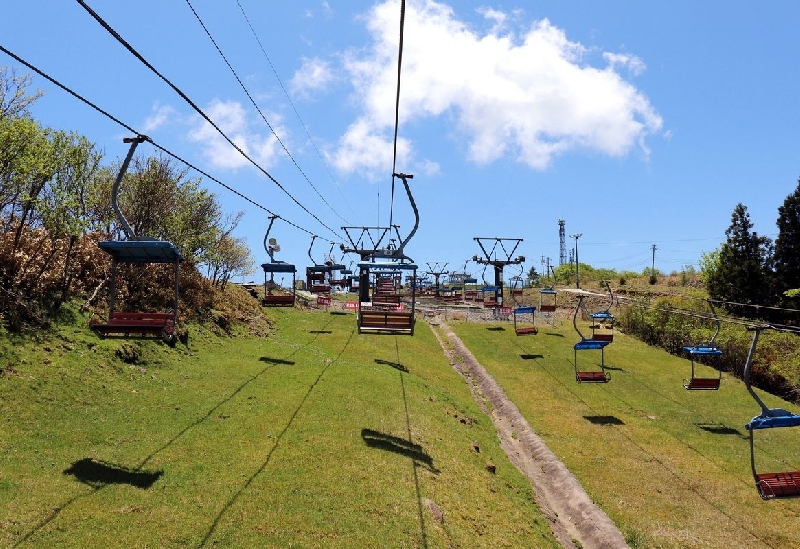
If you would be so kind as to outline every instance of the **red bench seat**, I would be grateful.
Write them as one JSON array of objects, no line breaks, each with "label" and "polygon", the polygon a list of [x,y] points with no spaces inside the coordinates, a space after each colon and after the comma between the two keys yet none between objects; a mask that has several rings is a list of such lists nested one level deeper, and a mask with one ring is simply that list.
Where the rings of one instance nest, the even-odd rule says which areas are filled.
[{"label": "red bench seat", "polygon": [[796,497],[800,496],[800,472],[797,471],[793,472],[769,473],[756,474],[756,484],[762,499],[785,498]]},{"label": "red bench seat", "polygon": [[89,326],[101,335],[116,334],[167,335],[172,336],[174,332],[175,317],[174,313],[115,312],[110,313],[107,323],[93,323]]},{"label": "red bench seat", "polygon": [[584,382],[603,383],[608,382],[610,378],[605,372],[601,371],[577,371],[576,374],[576,378],[578,382]]},{"label": "red bench seat", "polygon": [[689,390],[718,390],[720,387],[720,378],[693,378],[686,383],[684,383],[684,387]]},{"label": "red bench seat", "polygon": [[360,333],[367,331],[383,331],[405,333],[413,335],[414,321],[414,317],[411,311],[399,311],[367,310],[362,308],[359,313],[358,328]]},{"label": "red bench seat", "polygon": [[263,297],[261,302],[263,306],[290,306],[294,305],[295,300],[295,296],[290,294],[268,294]]}]

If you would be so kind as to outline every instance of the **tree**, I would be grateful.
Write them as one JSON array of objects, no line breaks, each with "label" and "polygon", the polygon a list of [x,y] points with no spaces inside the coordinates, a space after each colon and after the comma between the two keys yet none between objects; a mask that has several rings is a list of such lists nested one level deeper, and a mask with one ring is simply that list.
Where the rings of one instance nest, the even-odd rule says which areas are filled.
[{"label": "tree", "polygon": [[[214,194],[201,187],[201,179],[187,177],[188,168],[178,168],[170,158],[161,155],[144,158],[134,157],[120,187],[118,199],[119,207],[137,238],[143,236],[170,241],[178,247],[186,260],[192,263],[202,263],[215,247],[220,233],[221,209]],[[105,170],[94,193],[97,203],[96,216],[112,238],[122,238],[125,232],[110,208],[111,189],[118,170],[116,166],[112,169]]]},{"label": "tree", "polygon": [[214,255],[214,260],[208,263],[208,268],[212,282],[216,286],[224,289],[228,281],[235,276],[246,276],[255,273],[254,260],[244,239],[231,236],[230,234],[223,234],[218,242],[217,251]]},{"label": "tree", "polygon": [[[720,246],[717,266],[708,273],[707,287],[710,297],[724,301],[747,304],[766,305],[771,301],[771,282],[772,274],[770,268],[772,249],[772,243],[770,239],[751,231],[753,225],[746,207],[740,203],[734,209],[730,226],[726,231],[727,241]],[[754,311],[742,308],[735,308],[736,312],[745,316]],[[708,263],[713,266],[713,256]]]},{"label": "tree", "polygon": [[535,267],[531,266],[527,274],[527,281],[528,279],[530,285],[535,285],[539,280],[540,276]]},{"label": "tree", "polygon": [[254,260],[244,239],[233,237],[232,233],[238,225],[245,212],[241,211],[234,215],[228,215],[219,227],[218,236],[214,245],[205,256],[204,261],[208,275],[213,285],[220,286],[223,290],[229,279],[235,276],[246,276],[255,272]]},{"label": "tree", "polygon": [[0,118],[18,118],[27,117],[28,107],[44,94],[40,90],[29,96],[27,90],[31,81],[31,75],[18,76],[14,70],[7,67],[0,67]]},{"label": "tree", "polygon": [[798,186],[794,192],[787,196],[783,204],[778,210],[779,215],[776,223],[778,227],[778,236],[775,243],[774,262],[776,288],[778,293],[783,293],[791,289],[800,288],[800,242],[800,180]]}]

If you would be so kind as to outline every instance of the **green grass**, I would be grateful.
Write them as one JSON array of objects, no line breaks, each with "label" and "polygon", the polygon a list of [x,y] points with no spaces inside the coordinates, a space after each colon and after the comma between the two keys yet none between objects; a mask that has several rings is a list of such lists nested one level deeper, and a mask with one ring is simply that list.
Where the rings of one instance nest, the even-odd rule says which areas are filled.
[{"label": "green grass", "polygon": [[[539,435],[576,476],[591,496],[619,526],[632,548],[707,548],[753,547],[792,548],[800,546],[800,500],[762,501],[757,494],[750,470],[749,451],[745,423],[760,411],[741,381],[724,374],[720,391],[686,391],[681,384],[689,374],[690,363],[619,333],[605,352],[605,364],[610,367],[611,381],[607,384],[577,384],[574,377],[572,345],[578,340],[571,324],[541,327],[537,336],[516,337],[507,323],[504,330],[489,330],[486,324],[453,323],[454,330],[506,392]],[[757,433],[757,456],[760,470],[800,470],[800,455],[796,429],[776,429]],[[586,368],[599,362],[599,351],[579,352],[579,364]],[[769,395],[763,395],[769,406],[794,407]]]},{"label": "green grass", "polygon": [[[0,333],[0,358],[8,365],[0,383],[0,547],[379,547],[557,547],[548,525],[535,506],[529,483],[509,462],[499,447],[490,419],[481,412],[462,379],[451,369],[429,329],[421,323],[414,337],[357,335],[353,316],[275,308],[269,312],[277,328],[267,337],[219,337],[193,325],[188,346],[169,347],[153,341],[98,340],[79,316],[47,333],[24,337]],[[125,364],[114,354],[121,345],[133,345],[141,355],[136,364]],[[443,521],[436,520],[429,509],[429,500],[443,511]],[[497,466],[495,475],[486,470],[489,461]]]}]

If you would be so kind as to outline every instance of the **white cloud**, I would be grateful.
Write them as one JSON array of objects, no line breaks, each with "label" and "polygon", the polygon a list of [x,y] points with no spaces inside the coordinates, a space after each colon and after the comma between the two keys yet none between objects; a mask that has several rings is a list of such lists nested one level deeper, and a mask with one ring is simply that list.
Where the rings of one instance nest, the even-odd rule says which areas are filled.
[{"label": "white cloud", "polygon": [[638,75],[645,71],[646,66],[643,61],[639,58],[635,56],[608,52],[604,52],[603,57],[612,69],[616,69],[618,67],[628,68],[634,75]]},{"label": "white cloud", "polygon": [[[514,35],[498,33],[499,27],[481,35],[455,16],[453,8],[432,0],[409,1],[406,13],[400,107],[401,124],[446,115],[457,124],[457,131],[472,162],[484,165],[507,157],[538,170],[546,169],[556,157],[569,151],[585,149],[611,156],[623,156],[637,149],[647,155],[646,137],[662,130],[662,119],[643,94],[617,72],[621,66],[636,74],[644,70],[644,63],[635,56],[604,52],[606,67],[592,67],[585,62],[587,48],[569,40],[564,32],[546,20],[536,21]],[[344,69],[350,77],[361,113],[340,139],[335,157],[337,167],[347,172],[385,170],[393,136],[397,65],[397,2],[388,0],[372,8],[365,20],[374,42],[367,51],[344,53]],[[509,20],[501,11],[484,9],[483,15],[503,26]],[[403,142],[403,154],[413,155],[412,143]]]},{"label": "white cloud", "polygon": [[477,10],[484,18],[494,22],[494,26],[490,32],[494,33],[500,32],[504,28],[508,18],[508,15],[503,12],[490,8],[482,7]]},{"label": "white cloud", "polygon": [[311,59],[305,58],[300,69],[297,70],[290,81],[290,88],[292,93],[300,95],[307,95],[311,92],[323,89],[329,85],[333,80],[334,76],[329,63],[319,58],[315,58]]},{"label": "white cloud", "polygon": [[174,119],[177,113],[177,112],[173,107],[161,105],[157,103],[153,105],[151,115],[146,118],[143,129],[144,132],[150,132],[155,131]]},{"label": "white cloud", "polygon": [[[263,134],[252,129],[247,112],[240,103],[214,100],[204,111],[208,116],[230,139],[252,159],[265,169],[274,165],[282,151],[280,145],[274,135],[266,128]],[[188,138],[201,146],[203,153],[215,168],[236,169],[251,163],[225,139],[206,121],[197,116],[195,127],[188,133]],[[264,112],[265,116],[283,142],[286,143],[287,131],[278,115]]]}]

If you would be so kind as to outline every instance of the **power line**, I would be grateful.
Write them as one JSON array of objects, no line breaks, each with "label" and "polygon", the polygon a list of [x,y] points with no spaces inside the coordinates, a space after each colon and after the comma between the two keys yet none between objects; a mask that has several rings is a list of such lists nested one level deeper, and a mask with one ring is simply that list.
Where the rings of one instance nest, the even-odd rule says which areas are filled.
[{"label": "power line", "polygon": [[344,240],[337,232],[326,224],[298,200],[275,178],[256,162],[240,147],[229,137],[222,130],[214,121],[179,88],[163,75],[152,65],[116,31],[82,0],[76,0],[97,22],[135,57],[169,86],[200,115],[234,148],[246,159],[265,175],[298,206],[341,240]]},{"label": "power line", "polygon": [[[133,134],[142,135],[140,132],[73,90],[1,45],[0,51],[39,75],[85,104],[108,118]],[[313,232],[273,212],[264,206],[240,192],[186,160],[147,137],[147,141],[158,149],[182,163],[253,205],[280,219],[299,230],[314,236]],[[334,244],[334,241],[326,239],[330,243]]]},{"label": "power line", "polygon": [[267,119],[226,57],[195,9],[190,0],[186,0],[187,4],[216,49],[232,73],[242,89],[262,119],[267,125],[278,142],[301,174],[308,183],[320,198],[331,210],[336,215],[347,224],[347,220],[340,215],[326,200],[299,165],[297,161],[290,152],[273,127]]},{"label": "power line", "polygon": [[401,75],[404,33],[405,7],[405,0],[401,0],[398,58],[397,73],[396,101],[395,108],[395,120],[393,150],[392,178],[389,226],[392,226],[395,175],[397,172],[396,166],[397,158],[397,147],[399,124],[399,112],[401,84]]},{"label": "power line", "polygon": [[241,12],[270,67],[283,92],[292,108],[299,122],[316,153],[345,203],[353,214],[356,213],[347,200],[338,183],[331,172],[324,158],[310,134],[282,81],[279,76],[253,26],[239,0],[236,0]]}]

